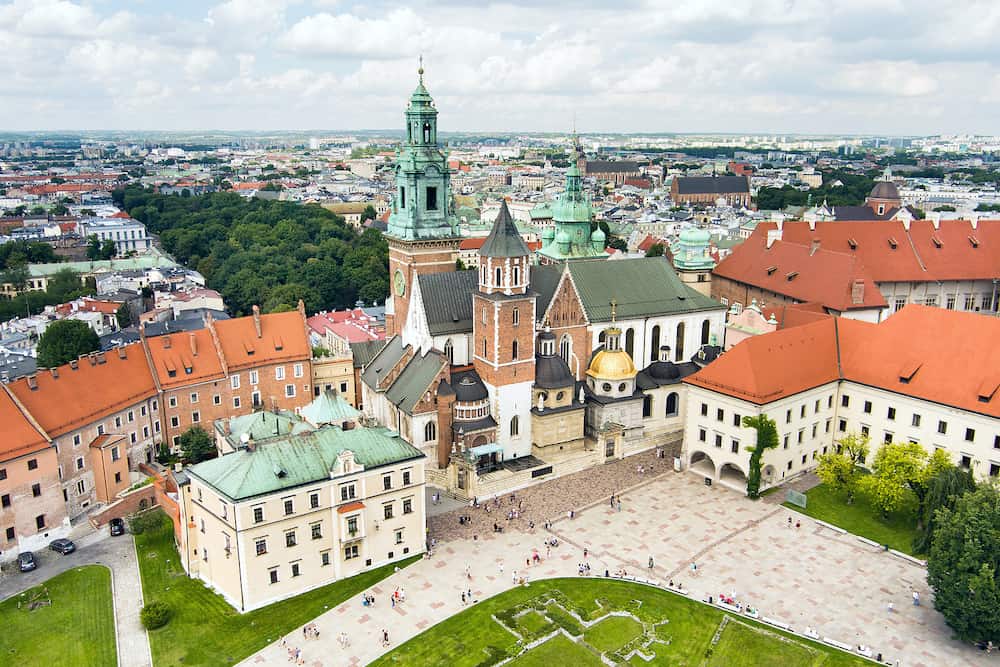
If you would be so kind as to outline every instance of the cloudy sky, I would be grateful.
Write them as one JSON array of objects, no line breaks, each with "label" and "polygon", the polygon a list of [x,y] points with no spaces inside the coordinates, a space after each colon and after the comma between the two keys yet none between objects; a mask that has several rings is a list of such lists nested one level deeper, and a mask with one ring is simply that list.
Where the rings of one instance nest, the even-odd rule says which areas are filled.
[{"label": "cloudy sky", "polygon": [[390,3],[341,0],[178,0],[150,0],[0,0],[0,130],[75,129],[380,129],[400,127],[404,103],[415,84],[418,54],[424,54],[427,84],[440,110],[442,131],[565,131],[576,117],[580,131],[929,134],[944,133],[1000,133],[1000,1],[928,0],[691,0],[683,2],[513,0],[500,4],[470,1]]}]

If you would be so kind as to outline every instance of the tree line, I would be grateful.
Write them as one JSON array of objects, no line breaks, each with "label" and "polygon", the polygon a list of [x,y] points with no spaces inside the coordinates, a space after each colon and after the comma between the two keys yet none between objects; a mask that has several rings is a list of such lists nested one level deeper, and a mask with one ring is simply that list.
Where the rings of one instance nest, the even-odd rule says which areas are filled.
[{"label": "tree line", "polygon": [[861,205],[874,187],[876,172],[861,174],[840,170],[833,170],[822,173],[823,181],[820,187],[803,191],[788,184],[780,188],[761,187],[756,198],[758,208],[764,210],[781,210],[788,206],[804,206],[808,204],[819,205],[825,200],[831,206],[842,206]]},{"label": "tree line", "polygon": [[136,185],[112,193],[116,203],[160,238],[163,248],[186,266],[203,274],[209,287],[220,292],[234,316],[250,314],[253,305],[260,305],[266,313],[292,309],[301,298],[309,312],[351,306],[359,299],[367,303],[380,302],[388,295],[388,247],[379,230],[367,230],[360,234],[345,223],[343,218],[317,205],[243,198],[233,192],[218,192],[189,197],[162,194]]}]

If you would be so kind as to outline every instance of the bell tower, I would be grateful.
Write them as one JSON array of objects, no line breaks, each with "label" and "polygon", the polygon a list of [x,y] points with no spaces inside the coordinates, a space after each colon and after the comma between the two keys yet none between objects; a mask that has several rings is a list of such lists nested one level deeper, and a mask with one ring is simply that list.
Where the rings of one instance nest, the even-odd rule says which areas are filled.
[{"label": "bell tower", "polygon": [[389,244],[390,298],[387,303],[386,325],[389,336],[401,333],[405,324],[413,284],[418,274],[454,271],[459,245],[458,221],[454,214],[450,190],[450,174],[447,155],[439,146],[437,134],[437,110],[423,80],[422,57],[418,85],[412,94],[404,115],[406,132],[402,147],[397,153],[395,171],[396,193],[392,205],[385,236]]}]

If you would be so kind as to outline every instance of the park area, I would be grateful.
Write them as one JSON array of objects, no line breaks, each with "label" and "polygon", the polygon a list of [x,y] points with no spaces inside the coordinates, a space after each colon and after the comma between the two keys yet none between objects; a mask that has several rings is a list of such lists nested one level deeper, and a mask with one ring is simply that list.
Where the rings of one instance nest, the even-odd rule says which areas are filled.
[{"label": "park area", "polygon": [[308,592],[241,615],[220,596],[209,589],[199,580],[187,577],[174,544],[172,525],[168,517],[159,512],[135,538],[144,594],[146,603],[159,600],[169,606],[170,618],[166,625],[148,633],[155,667],[178,667],[232,665],[347,599],[371,587],[399,567],[407,566],[412,560],[376,569]]},{"label": "park area", "polygon": [[93,565],[72,569],[56,576],[42,584],[0,603],[0,664],[15,665],[43,665],[47,667],[75,667],[83,665],[90,667],[114,667],[117,663],[117,657],[110,571],[104,566]]},{"label": "park area", "polygon": [[542,581],[516,588],[482,602],[434,626],[373,663],[378,666],[406,665],[417,667],[447,664],[453,667],[487,667],[513,657],[509,664],[515,667],[549,667],[555,663],[600,667],[603,657],[617,664],[639,665],[774,666],[842,666],[867,664],[856,656],[782,632],[744,617],[698,603],[680,595],[640,584],[604,579],[578,579],[562,578]]}]

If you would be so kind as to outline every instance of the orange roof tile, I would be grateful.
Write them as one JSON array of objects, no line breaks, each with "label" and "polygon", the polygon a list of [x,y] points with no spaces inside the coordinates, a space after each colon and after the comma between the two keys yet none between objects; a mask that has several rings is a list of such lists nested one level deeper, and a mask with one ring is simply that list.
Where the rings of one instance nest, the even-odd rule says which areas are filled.
[{"label": "orange roof tile", "polygon": [[181,332],[146,338],[145,344],[150,354],[159,383],[164,389],[224,378],[225,373],[210,331],[207,328],[188,332]]},{"label": "orange roof tile", "polygon": [[15,402],[6,391],[0,388],[0,461],[5,461],[45,449],[50,445],[47,440],[21,411]]},{"label": "orange roof tile", "polygon": [[348,512],[365,508],[364,503],[360,501],[356,501],[341,506],[337,508],[338,513],[343,514]]},{"label": "orange roof tile", "polygon": [[213,322],[218,335],[226,363],[230,370],[234,370],[286,361],[307,359],[312,355],[306,330],[305,318],[298,310],[288,312],[260,315],[261,336],[257,336],[254,320],[251,316]]},{"label": "orange roof tile", "polygon": [[[50,437],[56,437],[156,395],[156,388],[141,344],[133,344],[76,362],[58,368],[56,377],[49,371],[39,371],[33,378],[37,388],[31,390],[29,378],[19,378],[7,386]],[[119,350],[123,351],[125,358],[121,358]]]}]

